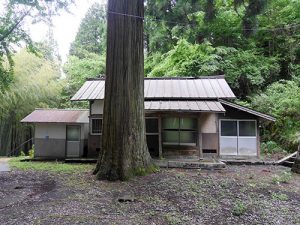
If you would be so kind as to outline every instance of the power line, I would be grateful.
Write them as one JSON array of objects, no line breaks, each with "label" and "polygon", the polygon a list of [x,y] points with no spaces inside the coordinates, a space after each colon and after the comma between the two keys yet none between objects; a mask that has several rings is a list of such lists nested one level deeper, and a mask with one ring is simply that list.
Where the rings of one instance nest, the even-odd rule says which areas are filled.
[{"label": "power line", "polygon": [[[191,23],[183,23],[172,21],[161,19],[156,19],[139,16],[131,14],[121,13],[112,11],[108,11],[109,14],[113,14],[121,16],[131,17],[132,18],[141,19],[145,21],[146,23],[147,21],[154,22],[162,22],[174,24],[179,25],[183,25],[188,26],[193,24]],[[242,29],[240,30],[247,31],[270,31],[283,30],[300,27],[300,24],[298,23],[293,23],[295,24],[290,24],[284,25],[284,27],[267,28],[249,29]]]}]

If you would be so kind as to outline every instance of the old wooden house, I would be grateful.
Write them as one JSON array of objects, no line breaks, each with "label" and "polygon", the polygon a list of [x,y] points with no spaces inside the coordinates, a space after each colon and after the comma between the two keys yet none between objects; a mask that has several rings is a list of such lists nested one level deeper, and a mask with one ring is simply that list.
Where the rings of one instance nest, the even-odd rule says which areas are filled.
[{"label": "old wooden house", "polygon": [[[236,98],[234,94],[223,76],[208,76],[210,77],[190,78],[146,78],[144,84],[145,109],[147,144],[152,157],[175,158],[231,157],[237,158],[244,157],[260,157],[259,120],[275,121],[273,117],[234,103],[231,101]],[[105,79],[93,79],[87,81],[73,97],[71,101],[89,101],[89,117],[88,150],[86,156],[91,157],[96,156],[101,148],[102,124],[102,118],[104,102],[104,95]]]}]

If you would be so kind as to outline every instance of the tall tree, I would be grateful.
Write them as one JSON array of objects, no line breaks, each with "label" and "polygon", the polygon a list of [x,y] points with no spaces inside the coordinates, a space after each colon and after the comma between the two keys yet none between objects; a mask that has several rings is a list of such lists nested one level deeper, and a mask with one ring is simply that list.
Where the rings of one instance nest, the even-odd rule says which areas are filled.
[{"label": "tall tree", "polygon": [[106,17],[106,7],[98,3],[94,3],[89,9],[85,16],[81,22],[79,29],[76,35],[75,40],[71,45],[70,50],[70,55],[79,57],[80,58],[84,58],[86,53],[94,53],[98,55],[104,55],[106,48],[106,22],[107,24]]},{"label": "tall tree", "polygon": [[142,18],[144,15],[144,0],[138,0],[134,3],[130,0],[108,0],[108,23],[106,72],[105,95],[103,120],[104,118],[102,148],[100,153],[95,171],[98,179],[119,180],[125,180],[139,172],[147,170],[151,167],[151,158],[146,144],[144,110],[144,63],[143,22]]}]

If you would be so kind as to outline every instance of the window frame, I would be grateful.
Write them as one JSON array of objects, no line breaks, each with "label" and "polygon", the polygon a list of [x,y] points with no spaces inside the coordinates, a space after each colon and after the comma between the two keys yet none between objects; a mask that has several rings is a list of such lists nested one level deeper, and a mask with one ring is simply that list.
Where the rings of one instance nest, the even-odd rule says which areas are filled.
[{"label": "window frame", "polygon": [[[91,135],[102,135],[103,127],[103,118],[90,118],[90,131]],[[100,120],[101,122],[101,126],[99,134],[98,132],[92,132],[94,131],[93,128],[93,120]]]},{"label": "window frame", "polygon": [[[253,119],[220,119],[219,126],[219,133],[220,137],[225,137],[230,138],[230,137],[234,138],[236,137],[240,138],[238,137],[245,138],[253,138],[258,136],[257,125],[257,120]],[[222,121],[236,121],[237,123],[237,135],[235,136],[222,136],[222,134],[221,125]],[[255,135],[253,136],[240,136],[240,126],[239,122],[241,121],[250,122],[254,122],[255,124]]]},{"label": "window frame", "polygon": [[[162,118],[162,120],[169,118],[175,118],[179,119],[179,128],[177,129],[164,128],[163,125],[163,120],[162,123],[162,145],[169,146],[191,146],[195,147],[198,146],[198,141],[197,137],[198,131],[198,117],[191,117],[173,116],[170,116]],[[165,142],[164,139],[164,134],[167,130],[168,131],[178,132],[178,142]],[[184,132],[189,132],[196,136],[195,137],[195,142],[182,142],[181,139],[181,133]],[[182,119],[190,119],[195,121],[196,123],[196,124],[195,128],[191,129],[187,129],[185,128],[181,129],[182,123]]]}]

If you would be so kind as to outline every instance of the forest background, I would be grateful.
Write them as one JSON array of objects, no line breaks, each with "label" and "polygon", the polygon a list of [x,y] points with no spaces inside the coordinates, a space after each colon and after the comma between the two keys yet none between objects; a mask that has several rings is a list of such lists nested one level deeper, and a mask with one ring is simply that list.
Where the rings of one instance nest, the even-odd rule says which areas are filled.
[{"label": "forest background", "polygon": [[[277,119],[275,123],[261,123],[262,151],[267,154],[295,152],[300,127],[300,1],[296,0],[161,0],[147,0],[145,4],[145,76],[150,77],[198,77],[224,74],[227,81],[238,98],[237,102],[251,108],[273,115]],[[21,124],[20,120],[36,108],[87,108],[87,103],[71,103],[70,99],[88,78],[104,76],[106,52],[106,5],[93,4],[82,21],[75,39],[71,46],[67,62],[62,64],[50,27],[46,40],[41,43],[34,43],[20,24],[8,36],[7,33],[24,14],[27,8],[35,9],[35,18],[47,19],[49,14],[67,9],[69,1],[57,0],[50,9],[41,5],[26,5],[26,1],[12,1],[0,19],[0,156],[29,150],[31,142],[17,149],[23,143],[32,138],[32,129],[30,125]],[[16,44],[25,43],[26,48],[14,51]]]}]

